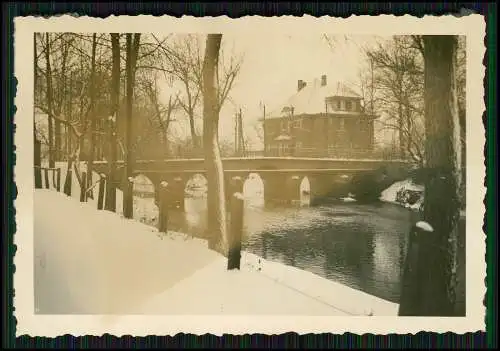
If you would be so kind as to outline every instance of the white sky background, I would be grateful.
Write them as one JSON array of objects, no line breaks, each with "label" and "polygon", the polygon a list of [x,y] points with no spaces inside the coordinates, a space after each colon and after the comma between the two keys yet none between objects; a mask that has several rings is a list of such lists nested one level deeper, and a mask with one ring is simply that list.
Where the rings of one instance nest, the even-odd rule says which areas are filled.
[{"label": "white sky background", "polygon": [[[344,36],[337,36],[333,49],[323,35],[314,35],[292,36],[281,33],[270,32],[263,36],[259,33],[246,32],[235,35],[229,33],[223,35],[224,56],[227,61],[231,54],[244,55],[244,60],[239,74],[230,93],[230,97],[224,105],[220,115],[220,135],[222,139],[234,140],[234,123],[236,111],[241,107],[245,138],[252,149],[261,149],[262,145],[257,137],[255,128],[263,114],[261,102],[266,105],[266,111],[270,112],[296,92],[298,79],[302,79],[310,84],[315,79],[320,79],[321,75],[326,74],[329,82],[342,81],[348,83],[357,83],[360,69],[364,63],[361,47],[370,46],[385,38],[369,36],[349,36],[347,42]],[[186,116],[177,115],[179,122],[171,124],[176,133],[188,134],[189,128]],[[162,101],[167,103],[171,88],[166,83],[162,90]],[[204,44],[205,37],[201,39]]]}]

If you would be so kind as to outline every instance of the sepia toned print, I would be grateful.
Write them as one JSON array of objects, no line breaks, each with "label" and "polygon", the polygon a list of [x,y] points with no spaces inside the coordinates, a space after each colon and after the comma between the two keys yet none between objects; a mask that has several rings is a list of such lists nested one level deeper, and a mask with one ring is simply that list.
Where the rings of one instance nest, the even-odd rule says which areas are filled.
[{"label": "sepia toned print", "polygon": [[[24,203],[32,221],[22,245],[17,232],[16,268],[27,262],[16,274],[31,281],[22,295],[17,294],[21,279],[16,277],[16,316],[24,332],[32,335],[87,334],[222,333],[333,332],[384,333],[430,331],[473,331],[484,329],[484,235],[482,231],[484,163],[480,156],[484,145],[482,67],[484,24],[476,17],[405,18],[387,17],[364,18],[372,33],[356,31],[362,17],[327,25],[318,19],[184,19],[154,18],[172,24],[172,30],[159,33],[137,28],[141,18],[121,18],[98,20],[103,25],[96,34],[90,18],[55,18],[18,20],[16,43],[23,43],[23,55],[16,44],[16,75],[19,81],[16,146],[24,135],[32,151],[22,146],[17,167],[18,207]],[[263,27],[282,22],[283,28],[265,31]],[[426,33],[425,22],[433,23],[435,32]],[[31,104],[19,109],[21,96]],[[369,21],[378,21],[380,27],[369,26]]]}]

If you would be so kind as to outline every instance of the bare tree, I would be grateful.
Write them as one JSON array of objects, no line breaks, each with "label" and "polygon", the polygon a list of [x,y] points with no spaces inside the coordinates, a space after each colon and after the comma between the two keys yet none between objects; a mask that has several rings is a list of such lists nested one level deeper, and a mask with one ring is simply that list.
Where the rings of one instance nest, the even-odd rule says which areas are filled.
[{"label": "bare tree", "polygon": [[209,243],[210,247],[225,252],[227,248],[227,236],[226,219],[225,196],[223,167],[220,154],[219,145],[218,127],[219,117],[219,103],[217,94],[218,88],[217,72],[222,34],[208,34],[206,41],[205,54],[203,69],[203,139],[207,179],[208,225]]},{"label": "bare tree", "polygon": [[47,93],[46,94],[47,103],[48,125],[48,145],[49,167],[55,167],[54,153],[53,120],[53,94],[52,85],[51,64],[50,55],[51,51],[50,49],[51,45],[49,35],[49,33],[46,33],[45,38],[45,50],[46,68],[45,72]]},{"label": "bare tree", "polygon": [[433,300],[428,302],[432,306],[429,312],[438,315],[452,315],[455,303],[456,273],[456,260],[458,225],[460,214],[461,156],[460,131],[460,123],[458,113],[456,62],[457,36],[424,36],[425,80],[425,101],[426,141],[425,145],[426,159],[426,165],[433,173],[426,182],[425,197],[424,219],[434,227],[435,248],[446,248],[442,251],[437,249],[436,258],[437,275],[429,288],[436,288]]},{"label": "bare tree", "polygon": [[[460,139],[460,123],[458,110],[456,53],[457,49],[457,36],[433,36],[423,36],[422,45],[425,63],[425,155],[428,172],[425,187],[424,220],[430,224],[432,231],[425,237],[426,243],[425,262],[419,262],[420,268],[426,270],[425,279],[420,282],[422,294],[417,297],[418,301],[409,301],[417,306],[415,314],[429,316],[454,316],[456,293],[456,260],[458,233],[458,224],[460,216],[461,155],[462,149]],[[414,306],[408,306],[402,302],[400,311],[410,311]],[[402,301],[410,300],[403,297]]]},{"label": "bare tree", "polygon": [[171,94],[167,103],[166,106],[160,101],[160,93],[157,82],[158,78],[157,74],[153,73],[152,78],[144,79],[141,85],[142,90],[147,97],[148,104],[152,107],[152,111],[148,115],[151,128],[155,130],[159,130],[160,136],[160,141],[162,145],[162,150],[161,154],[166,157],[168,157],[169,144],[168,146],[169,138],[168,134],[170,124],[173,119],[173,112],[179,109],[180,105],[178,94]]},{"label": "bare tree", "polygon": [[[161,43],[156,39],[163,51],[166,63],[163,71],[167,73],[180,83],[182,89],[182,93],[178,99],[178,104],[184,111],[188,118],[191,137],[195,151],[199,149],[200,143],[199,132],[196,127],[197,115],[200,105],[203,90],[202,73],[203,62],[202,51],[202,43],[197,35],[185,35],[173,37],[174,39],[169,45]],[[238,75],[243,61],[243,57],[232,54],[227,62],[224,61],[223,48],[223,43],[221,47],[220,59],[217,68],[217,78],[218,82],[217,91],[217,104],[219,111],[226,101]]]},{"label": "bare tree", "polygon": [[[90,121],[90,140],[89,153],[87,161],[87,183],[86,188],[88,188],[92,185],[93,179],[93,164],[95,155],[96,139],[96,128],[97,124],[96,105],[96,59],[97,37],[96,33],[93,33],[92,38],[91,70],[90,77],[90,115],[89,113]],[[84,196],[84,200],[86,199],[88,194],[85,192]]]},{"label": "bare tree", "polygon": [[119,33],[111,33],[112,59],[112,76],[110,88],[111,106],[111,118],[108,119],[109,141],[109,169],[108,182],[106,188],[106,194],[105,209],[114,212],[116,209],[116,190],[117,174],[116,170],[117,148],[117,137],[116,122],[118,117],[120,96],[120,50]]},{"label": "bare tree", "polygon": [[127,80],[126,93],[126,169],[126,186],[124,187],[123,206],[123,213],[125,218],[133,218],[133,195],[132,190],[128,185],[129,178],[133,177],[133,158],[132,137],[133,99],[135,79],[136,64],[138,55],[140,39],[140,33],[135,33],[133,37],[131,33],[127,33],[126,54],[126,76]]},{"label": "bare tree", "polygon": [[399,138],[400,156],[405,159],[407,155],[419,163],[423,162],[423,155],[420,138],[423,130],[417,128],[418,119],[423,120],[422,94],[423,88],[423,74],[421,57],[408,36],[395,36],[389,41],[379,44],[377,48],[367,51],[367,58],[374,72],[370,72],[373,76],[372,82],[376,87],[371,88],[372,91],[377,90],[377,94],[370,100],[373,104],[378,103],[378,108],[384,112],[387,118],[381,121],[383,127],[397,131]]}]

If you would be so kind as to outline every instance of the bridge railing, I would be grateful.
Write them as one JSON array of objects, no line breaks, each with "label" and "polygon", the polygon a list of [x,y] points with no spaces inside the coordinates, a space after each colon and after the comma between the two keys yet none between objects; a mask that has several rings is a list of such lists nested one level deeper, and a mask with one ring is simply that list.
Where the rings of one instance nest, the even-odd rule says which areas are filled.
[{"label": "bridge railing", "polygon": [[350,159],[364,159],[368,158],[385,159],[390,159],[397,158],[395,154],[381,152],[377,150],[357,148],[335,148],[331,147],[326,149],[314,148],[302,148],[284,149],[272,148],[265,151],[265,156],[272,156],[277,157],[281,156],[296,157],[323,158]]},{"label": "bridge railing", "polygon": [[[239,157],[243,158],[266,157],[297,157],[320,158],[353,159],[382,159],[387,160],[400,158],[399,152],[393,151],[355,148],[350,149],[346,148],[330,148],[326,149],[312,148],[303,148],[285,149],[271,148],[266,150],[250,150],[243,152],[223,153],[221,157]],[[204,155],[202,151],[187,151],[185,152],[169,155],[168,159],[195,159],[204,158]]]}]

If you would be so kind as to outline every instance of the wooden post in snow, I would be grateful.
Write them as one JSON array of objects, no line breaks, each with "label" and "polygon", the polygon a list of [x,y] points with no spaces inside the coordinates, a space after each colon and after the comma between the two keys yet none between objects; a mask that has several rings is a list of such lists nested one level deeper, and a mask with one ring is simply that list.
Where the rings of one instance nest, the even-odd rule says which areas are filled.
[{"label": "wooden post in snow", "polygon": [[41,143],[35,136],[34,151],[34,162],[35,168],[34,166],[35,176],[35,188],[38,189],[42,188],[42,184],[41,165]]},{"label": "wooden post in snow", "polygon": [[104,174],[100,174],[99,186],[98,193],[98,202],[97,206],[98,210],[102,210],[104,206],[104,194],[107,180],[105,175]]},{"label": "wooden post in snow", "polygon": [[72,162],[68,162],[68,167],[65,179],[64,188],[64,192],[67,196],[71,196],[72,188],[72,172],[71,165],[72,167]]},{"label": "wooden post in snow", "polygon": [[242,192],[243,180],[239,177],[233,177],[231,184],[231,189],[227,189],[232,192],[231,200],[230,221],[230,227],[228,251],[228,263],[227,270],[240,269],[241,253],[241,246],[243,227],[244,199]]},{"label": "wooden post in snow", "polygon": [[60,192],[61,176],[61,168],[57,168],[56,171],[56,188],[58,192]]},{"label": "wooden post in snow", "polygon": [[159,196],[159,214],[158,227],[158,231],[166,233],[168,229],[168,212],[169,208],[168,203],[169,199],[168,188],[168,184],[165,180],[160,183]]},{"label": "wooden post in snow", "polygon": [[427,289],[434,276],[433,272],[439,268],[434,266],[436,259],[436,254],[445,254],[431,247],[435,241],[433,236],[437,235],[432,227],[427,222],[419,221],[412,228],[409,236],[409,240],[401,286],[401,297],[398,316],[419,316],[432,314],[432,308],[425,312],[427,306],[433,306],[431,302],[421,303],[425,300],[433,301],[432,291]]},{"label": "wooden post in snow", "polygon": [[82,172],[81,178],[80,189],[80,202],[86,202],[87,198],[86,190],[87,178],[87,174],[86,172]]},{"label": "wooden post in snow", "polygon": [[44,169],[45,183],[45,188],[48,189],[50,188],[50,184],[48,170],[49,172],[48,168],[46,168]]}]

